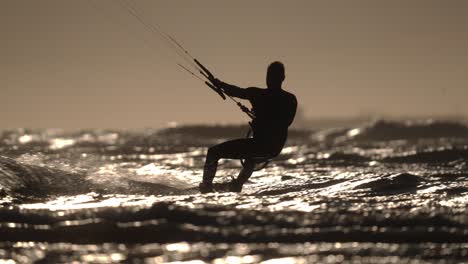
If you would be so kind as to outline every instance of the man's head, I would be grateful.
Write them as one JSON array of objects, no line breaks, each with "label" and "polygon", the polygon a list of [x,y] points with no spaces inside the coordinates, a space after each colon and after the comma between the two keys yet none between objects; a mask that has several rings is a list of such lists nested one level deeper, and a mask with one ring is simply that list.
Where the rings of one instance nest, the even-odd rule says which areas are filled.
[{"label": "man's head", "polygon": [[268,66],[266,81],[267,83],[267,87],[272,89],[276,89],[281,88],[282,82],[284,81],[285,77],[285,71],[284,66],[281,62],[277,61],[275,61]]}]

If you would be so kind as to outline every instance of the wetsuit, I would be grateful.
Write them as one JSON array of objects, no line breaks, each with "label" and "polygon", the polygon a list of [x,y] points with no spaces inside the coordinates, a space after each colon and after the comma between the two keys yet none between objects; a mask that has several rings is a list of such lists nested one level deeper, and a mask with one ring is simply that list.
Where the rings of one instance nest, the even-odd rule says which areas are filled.
[{"label": "wetsuit", "polygon": [[244,89],[224,83],[220,83],[221,88],[229,95],[250,101],[255,117],[251,124],[253,132],[253,137],[228,141],[209,148],[204,169],[203,182],[206,185],[211,185],[217,169],[218,160],[222,158],[235,159],[245,159],[244,167],[236,180],[234,180],[240,191],[243,185],[251,175],[255,166],[255,158],[269,158],[277,156],[281,151],[286,141],[288,133],[288,128],[291,124],[294,118],[297,107],[297,101],[294,95],[281,89],[270,89],[250,88]]}]

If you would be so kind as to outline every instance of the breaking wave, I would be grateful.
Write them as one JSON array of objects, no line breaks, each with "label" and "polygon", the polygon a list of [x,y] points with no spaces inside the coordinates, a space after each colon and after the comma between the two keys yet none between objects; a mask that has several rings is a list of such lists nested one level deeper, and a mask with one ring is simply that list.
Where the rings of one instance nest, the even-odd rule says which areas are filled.
[{"label": "breaking wave", "polygon": [[95,192],[101,194],[113,194],[117,193],[124,194],[174,194],[193,186],[185,185],[181,188],[174,184],[177,177],[169,175],[160,175],[161,180],[148,180],[148,177],[136,177],[136,174],[114,168],[114,172],[110,170],[106,171],[101,168],[96,170],[92,169],[79,173],[53,168],[49,166],[42,166],[27,164],[5,157],[0,156],[0,196],[11,195],[18,198],[25,199],[48,198],[52,196],[86,194],[84,193]]}]

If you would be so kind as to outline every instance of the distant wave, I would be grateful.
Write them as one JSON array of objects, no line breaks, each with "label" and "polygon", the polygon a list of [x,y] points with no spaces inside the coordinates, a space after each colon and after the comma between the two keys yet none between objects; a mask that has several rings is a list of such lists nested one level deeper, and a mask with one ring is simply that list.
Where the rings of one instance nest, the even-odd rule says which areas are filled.
[{"label": "distant wave", "polygon": [[353,136],[353,131],[349,132],[351,138],[355,140],[389,140],[406,139],[439,138],[449,137],[452,138],[468,138],[468,127],[462,124],[453,122],[434,121],[422,122],[395,122],[380,120],[369,126],[365,127],[358,131]]},{"label": "distant wave", "polygon": [[[245,125],[181,125],[183,126],[159,129],[145,129],[140,131],[98,130],[65,131],[54,129],[39,129],[35,130],[27,129],[16,129],[0,131],[0,153],[9,156],[17,156],[27,153],[41,152],[54,153],[66,152],[71,148],[85,152],[97,152],[110,154],[149,153],[173,153],[186,151],[191,147],[204,147],[215,144],[220,140],[240,138],[246,137],[249,127]],[[295,140],[304,141],[308,139],[311,131],[294,129],[289,131],[289,140]]]},{"label": "distant wave", "polygon": [[370,124],[358,128],[348,129],[337,129],[325,131],[317,133],[315,137],[324,141],[333,141],[337,142],[350,141],[378,141],[401,140],[412,140],[438,138],[468,138],[468,128],[465,124],[447,121],[435,121],[403,122],[380,120]]},{"label": "distant wave", "polygon": [[323,159],[329,161],[338,161],[353,164],[358,164],[364,162],[374,161],[396,163],[424,163],[428,164],[443,163],[458,161],[462,162],[464,161],[468,161],[468,148],[442,148],[444,149],[439,149],[416,151],[400,154],[394,154],[394,156],[389,156],[381,158],[377,157],[368,157],[353,153],[336,152],[317,155],[318,159]]},{"label": "distant wave", "polygon": [[[207,138],[234,138],[245,137],[249,129],[249,125],[184,125],[160,130],[157,134],[164,135],[175,135],[196,137]],[[291,129],[289,131],[289,138],[307,138],[311,132],[307,130]]]},{"label": "distant wave", "polygon": [[468,160],[468,149],[448,148],[450,149],[445,149],[425,151],[386,158],[382,161],[390,162],[413,163],[441,163],[455,161],[460,160],[464,160],[464,161]]}]

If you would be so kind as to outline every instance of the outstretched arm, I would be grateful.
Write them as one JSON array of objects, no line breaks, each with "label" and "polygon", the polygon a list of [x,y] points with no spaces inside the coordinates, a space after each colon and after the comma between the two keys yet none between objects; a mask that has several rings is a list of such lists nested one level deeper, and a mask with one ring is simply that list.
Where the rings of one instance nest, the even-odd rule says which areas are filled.
[{"label": "outstretched arm", "polygon": [[234,85],[229,84],[221,81],[217,79],[215,79],[214,82],[215,86],[220,87],[227,95],[243,99],[248,99],[249,95],[247,94],[249,94],[246,89],[238,87]]}]

